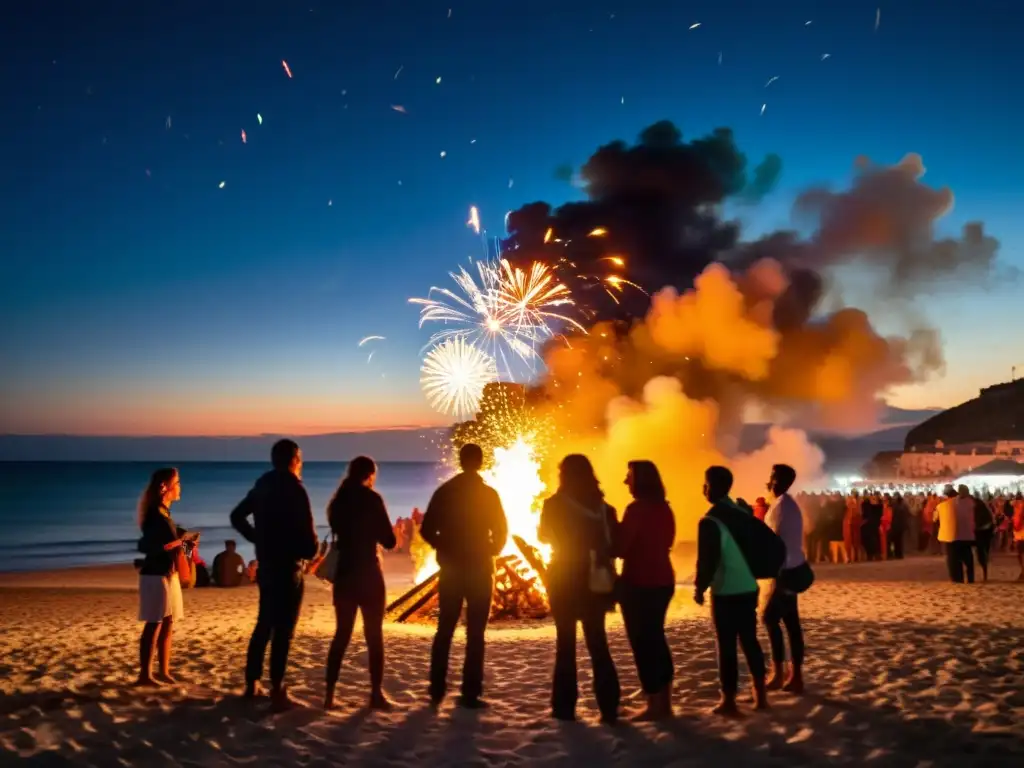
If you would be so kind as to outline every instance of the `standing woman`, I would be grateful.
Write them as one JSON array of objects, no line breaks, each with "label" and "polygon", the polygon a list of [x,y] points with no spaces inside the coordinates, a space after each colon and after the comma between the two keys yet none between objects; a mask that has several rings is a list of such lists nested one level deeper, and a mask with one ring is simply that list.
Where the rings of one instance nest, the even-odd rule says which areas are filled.
[{"label": "standing woman", "polygon": [[623,618],[647,704],[646,709],[636,717],[636,721],[653,721],[672,717],[672,684],[674,673],[672,656],[665,634],[666,613],[674,593],[675,577],[670,555],[675,536],[675,522],[658,469],[651,461],[634,461],[629,463],[625,482],[635,500],[626,509],[618,532],[615,554],[624,560],[619,593]]},{"label": "standing woman", "polygon": [[581,624],[587,649],[592,661],[594,690],[603,723],[612,725],[617,721],[621,692],[606,633],[605,614],[614,606],[613,587],[614,572],[612,544],[617,523],[615,510],[606,503],[590,461],[584,455],[574,454],[565,457],[559,467],[560,477],[558,491],[544,502],[538,532],[539,540],[552,546],[551,561],[547,570],[547,587],[556,629],[556,654],[551,704],[553,718],[564,721],[575,721],[575,708],[578,698],[576,651],[577,623]]},{"label": "standing woman", "polygon": [[[176,525],[170,515],[170,506],[181,498],[180,477],[176,468],[164,468],[154,471],[138,505],[138,521],[142,535],[137,548],[145,557],[140,569],[139,595],[140,599],[139,620],[145,623],[140,642],[140,668],[137,686],[155,686],[161,683],[174,684],[175,680],[170,673],[171,644],[174,621],[183,619],[183,601],[177,566],[183,542],[186,538],[194,538]],[[155,641],[157,648],[159,671],[155,676],[150,673]]]},{"label": "standing woman", "polygon": [[327,514],[330,527],[336,538],[337,566],[333,583],[333,599],[336,617],[336,631],[328,653],[326,680],[325,710],[333,707],[335,690],[342,661],[353,632],[357,611],[362,614],[364,635],[368,651],[371,686],[370,709],[390,711],[391,705],[382,690],[384,663],[383,622],[386,603],[386,590],[378,545],[390,550],[396,546],[396,537],[382,497],[374,489],[377,467],[371,458],[359,455],[349,463],[346,475],[328,505]]}]

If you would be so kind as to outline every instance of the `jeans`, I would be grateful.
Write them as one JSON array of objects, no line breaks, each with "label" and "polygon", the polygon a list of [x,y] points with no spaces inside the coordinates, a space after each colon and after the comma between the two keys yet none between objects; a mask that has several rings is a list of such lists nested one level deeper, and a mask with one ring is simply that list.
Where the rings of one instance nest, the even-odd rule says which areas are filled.
[{"label": "jeans", "polygon": [[738,664],[737,641],[743,650],[751,676],[757,681],[764,681],[766,674],[765,658],[757,637],[757,620],[758,592],[743,594],[711,597],[711,610],[716,636],[720,679],[722,692],[727,697],[734,698],[738,689]]},{"label": "jeans", "polygon": [[261,680],[267,645],[271,644],[270,663],[270,677],[272,685],[276,688],[280,687],[284,679],[290,647],[299,616],[303,597],[304,583],[301,572],[296,574],[262,575],[259,581],[259,608],[256,626],[251,637],[247,654],[246,677],[247,684]]},{"label": "jeans", "polygon": [[446,694],[449,659],[452,641],[464,604],[466,605],[466,645],[461,690],[463,698],[473,700],[481,697],[483,686],[485,642],[485,633],[490,614],[493,591],[493,571],[487,568],[461,569],[448,566],[441,569],[438,584],[439,614],[438,624],[431,651],[429,694],[433,700],[440,701]]},{"label": "jeans", "polygon": [[796,667],[802,666],[805,653],[804,639],[798,610],[798,595],[783,589],[775,582],[762,618],[769,637],[772,661],[778,667],[784,663],[786,656],[783,625],[789,638],[792,664]]},{"label": "jeans", "polygon": [[621,610],[626,631],[633,653],[642,688],[646,694],[657,694],[671,684],[674,675],[672,655],[665,634],[665,620],[668,607],[674,593],[674,585],[659,587],[640,587],[623,584],[621,588]]},{"label": "jeans", "polygon": [[586,646],[592,662],[594,694],[603,717],[614,719],[617,715],[621,694],[620,684],[610,650],[605,626],[606,606],[602,600],[582,591],[573,590],[562,593],[554,591],[549,594],[556,631],[556,649],[551,701],[552,711],[556,716],[569,717],[574,713],[579,694],[578,690],[576,649],[577,624],[581,625]]},{"label": "jeans", "polygon": [[384,662],[383,623],[386,600],[386,589],[383,575],[379,568],[368,568],[363,573],[355,574],[335,583],[333,596],[336,619],[336,632],[329,650],[327,664],[327,684],[332,690],[338,679],[342,662],[353,632],[357,612],[361,612],[363,620],[363,629],[367,647],[372,692],[379,693],[382,687]]},{"label": "jeans", "polygon": [[975,579],[974,568],[973,541],[956,541],[945,544],[947,567],[951,581],[955,583],[964,583],[964,573],[966,572],[966,583],[974,583]]}]

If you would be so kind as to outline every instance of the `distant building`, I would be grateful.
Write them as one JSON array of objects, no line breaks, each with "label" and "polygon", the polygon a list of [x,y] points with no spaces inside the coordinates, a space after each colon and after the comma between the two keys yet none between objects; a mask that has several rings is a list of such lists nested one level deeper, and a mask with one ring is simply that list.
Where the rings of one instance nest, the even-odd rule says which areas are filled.
[{"label": "distant building", "polygon": [[1024,380],[1017,380],[981,389],[978,397],[936,415],[911,430],[907,435],[898,470],[899,476],[905,478],[935,478],[960,476],[996,459],[1007,459],[1024,464]]}]

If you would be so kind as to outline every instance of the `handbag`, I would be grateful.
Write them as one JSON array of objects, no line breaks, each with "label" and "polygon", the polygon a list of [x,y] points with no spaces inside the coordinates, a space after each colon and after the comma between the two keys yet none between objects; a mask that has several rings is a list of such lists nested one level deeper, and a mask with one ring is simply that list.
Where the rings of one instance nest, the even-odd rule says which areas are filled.
[{"label": "handbag", "polygon": [[[609,595],[614,592],[616,584],[616,576],[610,563],[606,562],[598,563],[597,552],[591,549],[588,579],[589,592],[599,595]],[[610,534],[607,523],[606,511],[602,506],[601,515],[601,523],[607,547],[611,547]]]},{"label": "handbag", "polygon": [[332,533],[328,551],[316,567],[313,574],[318,578],[329,583],[333,583],[337,572],[339,555],[335,537]]},{"label": "handbag", "polygon": [[180,584],[184,588],[190,588],[194,586],[196,574],[195,565],[184,543],[175,549],[175,569],[178,574]]},{"label": "handbag", "polygon": [[814,582],[815,576],[810,564],[806,561],[800,565],[791,569],[780,571],[777,582],[785,589],[796,594],[801,594],[810,589]]}]

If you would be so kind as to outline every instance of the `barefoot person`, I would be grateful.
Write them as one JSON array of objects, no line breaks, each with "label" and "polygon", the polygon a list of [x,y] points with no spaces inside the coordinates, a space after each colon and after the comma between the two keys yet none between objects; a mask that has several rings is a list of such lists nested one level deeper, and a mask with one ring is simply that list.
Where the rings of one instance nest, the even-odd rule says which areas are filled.
[{"label": "barefoot person", "polygon": [[429,694],[433,707],[439,706],[447,692],[447,673],[452,640],[464,603],[466,607],[466,646],[459,706],[480,710],[488,705],[482,700],[485,636],[493,596],[494,558],[502,552],[508,536],[507,521],[497,492],[485,484],[479,473],[483,466],[483,451],[476,444],[465,444],[460,451],[459,458],[462,471],[439,487],[432,496],[421,524],[421,536],[436,552],[440,572],[438,585],[439,611],[438,625],[431,652]]},{"label": "barefoot person", "polygon": [[675,518],[666,498],[666,492],[657,468],[651,461],[634,461],[629,463],[626,481],[634,500],[626,509],[616,537],[616,555],[623,560],[619,594],[624,624],[647,703],[646,709],[633,719],[640,721],[661,720],[672,716],[672,684],[674,673],[672,656],[665,634],[665,617],[675,589],[675,576],[670,556],[675,536]]},{"label": "barefoot person", "polygon": [[[799,506],[789,493],[796,478],[795,470],[788,465],[778,464],[773,467],[767,488],[775,499],[764,521],[782,539],[786,547],[786,559],[782,571],[774,582],[763,616],[763,622],[767,630],[770,642],[773,670],[767,685],[768,690],[784,690],[798,695],[804,691],[802,672],[805,647],[798,606],[798,595],[784,586],[790,582],[789,575],[806,564],[803,549],[803,516]],[[784,669],[786,652],[782,626],[789,637],[791,656],[789,675],[786,679]]]},{"label": "barefoot person", "polygon": [[578,692],[576,653],[577,624],[581,625],[587,650],[591,658],[594,690],[603,723],[612,725],[617,721],[621,692],[616,669],[610,652],[605,623],[606,614],[614,605],[614,568],[612,560],[617,521],[615,510],[604,502],[604,496],[589,460],[583,455],[576,454],[564,457],[559,469],[558,491],[544,502],[538,529],[538,539],[551,545],[551,560],[547,569],[547,585],[556,633],[556,647],[551,704],[553,718],[564,721],[574,721]]},{"label": "barefoot person", "polygon": [[370,457],[358,456],[349,463],[347,473],[328,505],[327,514],[330,527],[336,537],[337,569],[333,576],[333,597],[336,619],[336,630],[327,658],[325,709],[332,708],[341,665],[353,632],[357,611],[362,614],[364,635],[368,651],[371,686],[370,709],[390,711],[391,705],[383,693],[384,654],[383,623],[386,600],[386,589],[378,545],[390,550],[396,547],[396,537],[382,497],[374,489],[377,470],[375,462]]},{"label": "barefoot person", "polygon": [[[175,468],[161,468],[153,473],[138,503],[138,520],[142,535],[138,545],[139,550],[145,557],[140,569],[139,594],[140,601],[139,620],[145,623],[140,641],[140,669],[137,685],[152,686],[161,683],[174,684],[170,670],[173,623],[184,618],[182,593],[176,566],[178,552],[189,535],[184,529],[178,528],[170,515],[170,506],[181,498],[180,476]],[[150,673],[155,642],[157,648],[159,671],[155,676]]]},{"label": "barefoot person", "polygon": [[267,645],[271,644],[270,669],[272,708],[276,711],[287,709],[291,704],[284,686],[284,679],[291,642],[301,609],[304,587],[302,562],[317,555],[318,545],[309,498],[301,480],[302,452],[293,440],[282,439],[275,443],[271,453],[273,469],[264,474],[230,516],[232,526],[255,546],[258,563],[259,607],[257,622],[248,647],[245,696],[249,699],[258,695]]},{"label": "barefoot person", "polygon": [[742,648],[753,680],[755,709],[767,709],[765,658],[757,637],[758,584],[732,531],[742,529],[746,513],[737,507],[728,496],[733,483],[732,471],[720,466],[711,466],[705,472],[704,496],[712,505],[698,525],[698,555],[694,599],[698,605],[704,605],[705,593],[710,587],[712,595],[711,611],[715,630],[722,698],[712,713],[732,717],[740,715],[736,702],[738,687],[738,664],[737,641]]}]

